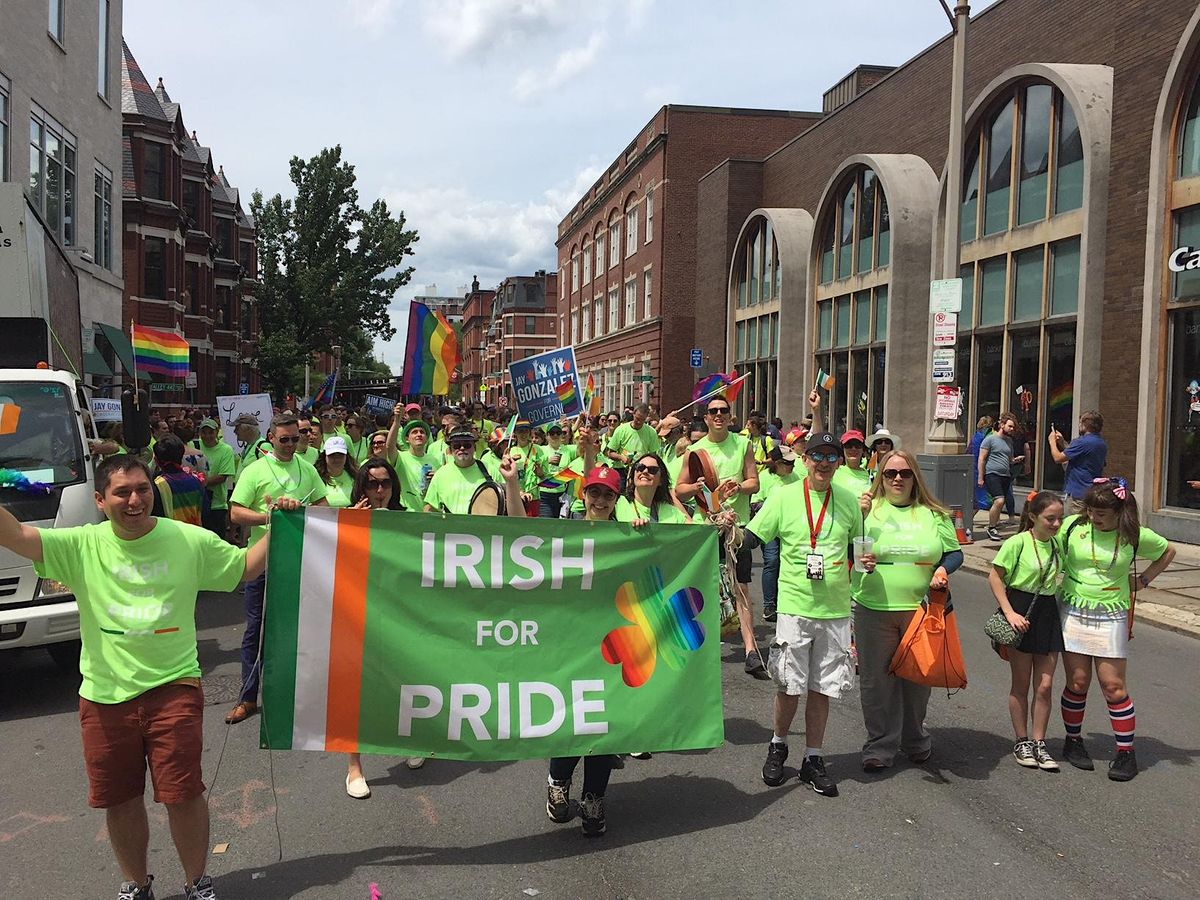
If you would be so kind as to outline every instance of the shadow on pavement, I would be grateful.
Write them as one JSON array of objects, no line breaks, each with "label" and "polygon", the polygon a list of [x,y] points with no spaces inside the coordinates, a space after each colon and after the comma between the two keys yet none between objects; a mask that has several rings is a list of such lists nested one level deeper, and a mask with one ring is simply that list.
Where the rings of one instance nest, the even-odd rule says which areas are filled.
[{"label": "shadow on pavement", "polygon": [[[404,761],[388,766],[387,776],[368,777],[368,785],[379,786],[392,784],[402,787],[430,787],[447,785],[465,776],[477,773],[486,774],[498,772],[514,763],[510,761],[489,763],[471,764],[456,760],[427,759],[426,763],[420,769],[410,770]],[[372,769],[369,761],[378,757],[364,757],[364,766],[368,772]]]},{"label": "shadow on pavement", "polygon": [[[793,792],[788,786],[749,794],[724,781],[712,778],[670,775],[623,785],[617,782],[609,793],[608,834],[597,841],[582,836],[577,820],[563,826],[551,826],[542,813],[543,793],[533,788],[522,800],[534,807],[516,814],[545,826],[527,836],[472,846],[384,846],[344,853],[331,853],[239,870],[219,877],[217,885],[223,897],[287,896],[317,886],[337,886],[364,866],[465,866],[534,864],[564,859],[747,822]],[[255,872],[265,873],[264,880],[252,880]]]}]

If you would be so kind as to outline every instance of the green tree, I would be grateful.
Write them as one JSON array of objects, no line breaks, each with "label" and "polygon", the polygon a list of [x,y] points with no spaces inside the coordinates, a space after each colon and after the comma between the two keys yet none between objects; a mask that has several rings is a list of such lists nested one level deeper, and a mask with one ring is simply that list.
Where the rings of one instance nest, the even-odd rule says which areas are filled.
[{"label": "green tree", "polygon": [[289,176],[295,188],[295,197],[285,200],[280,193],[265,199],[259,190],[252,195],[251,209],[256,221],[261,285],[259,292],[261,332],[258,361],[263,380],[277,398],[302,386],[304,362],[312,352],[330,351],[335,344],[350,347],[375,338],[386,340],[396,335],[387,309],[395,293],[410,280],[414,268],[403,265],[418,237],[416,230],[406,230],[403,211],[393,215],[381,198],[365,208],[360,205],[354,167],[343,160],[340,145],[323,150],[308,161],[292,157]]}]

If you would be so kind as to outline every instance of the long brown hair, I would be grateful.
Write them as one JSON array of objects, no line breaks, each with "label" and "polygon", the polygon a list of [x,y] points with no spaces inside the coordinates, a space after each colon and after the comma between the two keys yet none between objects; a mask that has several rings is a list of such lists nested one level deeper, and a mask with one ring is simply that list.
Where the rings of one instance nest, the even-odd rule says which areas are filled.
[{"label": "long brown hair", "polygon": [[[322,481],[327,484],[332,484],[329,473],[326,453],[322,450],[319,454],[315,467]],[[352,454],[346,453],[346,460],[344,466],[344,472],[349,475],[352,480],[357,478],[359,468]]]},{"label": "long brown hair", "polygon": [[908,463],[914,474],[913,503],[927,507],[936,513],[949,516],[949,510],[928,488],[916,458],[908,450],[896,449],[885,455],[880,461],[870,491],[872,504],[884,495],[884,479],[883,472],[888,461],[894,457],[899,457]]},{"label": "long brown hair", "polygon": [[[1090,514],[1092,509],[1114,510],[1118,511],[1117,528],[1119,537],[1131,546],[1138,544],[1140,532],[1140,518],[1137,502],[1132,492],[1128,489],[1124,478],[1109,478],[1102,482],[1094,483],[1083,499],[1084,507],[1080,516],[1083,521],[1094,524]],[[1125,494],[1123,499],[1118,496],[1118,492]]]}]

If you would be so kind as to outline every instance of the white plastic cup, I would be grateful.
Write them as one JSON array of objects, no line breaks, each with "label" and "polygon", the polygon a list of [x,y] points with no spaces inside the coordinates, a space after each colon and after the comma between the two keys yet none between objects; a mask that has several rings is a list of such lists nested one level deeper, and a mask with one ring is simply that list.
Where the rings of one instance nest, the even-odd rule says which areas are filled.
[{"label": "white plastic cup", "polygon": [[854,555],[856,563],[856,568],[863,572],[859,563],[863,556],[873,552],[874,538],[869,536],[855,536],[853,540]]}]

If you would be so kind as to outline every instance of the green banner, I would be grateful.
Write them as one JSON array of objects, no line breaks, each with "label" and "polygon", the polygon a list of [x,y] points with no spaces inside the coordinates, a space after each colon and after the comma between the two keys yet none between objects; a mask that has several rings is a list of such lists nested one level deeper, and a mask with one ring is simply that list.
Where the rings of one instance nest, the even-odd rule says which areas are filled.
[{"label": "green banner", "polygon": [[637,531],[628,524],[312,508],[272,516],[264,644],[262,743],[263,747],[422,756],[478,761],[715,747],[723,741],[716,532],[701,526],[653,524]]}]

